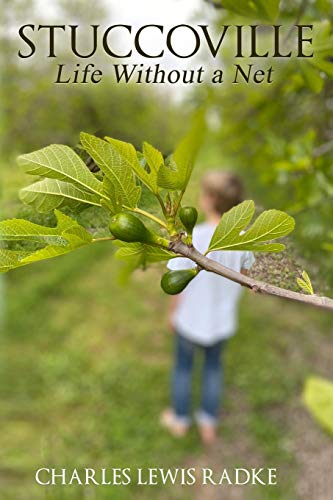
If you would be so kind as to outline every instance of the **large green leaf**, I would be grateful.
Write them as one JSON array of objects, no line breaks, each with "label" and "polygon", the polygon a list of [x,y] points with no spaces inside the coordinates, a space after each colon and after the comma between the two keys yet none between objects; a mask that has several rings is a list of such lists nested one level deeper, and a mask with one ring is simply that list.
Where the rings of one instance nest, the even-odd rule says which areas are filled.
[{"label": "large green leaf", "polygon": [[[155,162],[151,162],[150,165],[147,157],[146,157],[148,164],[150,168],[150,172],[147,172],[142,166],[138,158],[137,153],[135,149],[132,144],[114,139],[109,137],[104,138],[116,149],[123,160],[134,172],[138,177],[151,191],[155,193],[158,191],[157,178],[157,173],[158,169],[155,168]],[[153,152],[149,149],[150,153],[149,160],[151,160]],[[151,169],[151,163],[154,166]],[[163,156],[162,158],[162,164],[163,162]],[[155,154],[154,161],[156,157]]]},{"label": "large green leaf", "polygon": [[121,204],[130,208],[136,208],[141,194],[141,188],[136,184],[132,169],[129,164],[128,160],[111,144],[90,134],[81,133],[80,137],[82,146],[94,160],[108,179],[109,183],[104,185],[104,187],[113,187],[108,193],[113,205]]},{"label": "large green leaf", "polygon": [[231,242],[239,239],[240,234],[251,221],[255,211],[255,203],[251,200],[247,200],[225,213],[222,218],[214,234],[210,243],[210,249],[218,248],[224,245],[225,241]]},{"label": "large green leaf", "polygon": [[321,426],[333,436],[333,383],[322,378],[313,376],[308,378],[306,381],[303,396],[303,401],[308,409]]},{"label": "large green leaf", "polygon": [[29,154],[22,155],[18,157],[18,164],[23,168],[25,172],[29,174],[67,182],[87,191],[94,193],[100,196],[102,193],[102,183],[93,175],[79,156],[68,146],[54,144]]},{"label": "large green leaf", "polygon": [[72,208],[78,208],[87,205],[101,206],[101,196],[87,191],[75,185],[55,179],[44,179],[44,180],[34,183],[21,190],[19,194],[20,198],[24,203],[32,205],[40,212],[49,212],[67,205]]},{"label": "large green leaf", "polygon": [[245,17],[253,17],[264,20],[269,21],[274,21],[277,17],[279,13],[279,8],[280,0],[224,0],[220,2],[223,4],[223,7]]},{"label": "large green leaf", "polygon": [[155,173],[156,179],[156,185],[157,183],[157,174],[160,168],[164,163],[164,161],[162,153],[153,146],[146,142],[144,142],[143,147],[143,154],[149,166],[151,175]]},{"label": "large green leaf", "polygon": [[20,266],[20,261],[29,255],[30,255],[30,253],[25,251],[16,251],[0,248],[0,273],[3,273]]},{"label": "large green leaf", "polygon": [[200,111],[194,119],[192,128],[179,144],[171,158],[171,167],[164,164],[160,167],[158,174],[158,185],[162,188],[170,190],[179,190],[184,191],[186,188],[192,173],[196,157],[200,148],[203,139],[205,128],[205,113]]},{"label": "large green leaf", "polygon": [[103,187],[104,191],[108,196],[109,200],[102,200],[102,206],[109,210],[112,214],[116,214],[116,213],[121,211],[122,209],[122,198],[121,196],[117,196],[117,190],[115,186],[110,180],[108,177],[104,176],[103,183]]},{"label": "large green leaf", "polygon": [[64,230],[64,226],[55,228],[45,227],[31,222],[27,220],[19,219],[12,219],[8,220],[0,221],[0,241],[31,241],[39,243],[52,244],[63,246],[67,245],[67,241],[59,235],[59,229]]},{"label": "large green leaf", "polygon": [[47,228],[24,220],[18,219],[3,221],[0,229],[3,229],[2,239],[11,240],[26,240],[44,242],[46,246],[36,251],[30,252],[5,249],[1,249],[0,256],[0,271],[2,272],[34,262],[51,258],[68,253],[76,249],[92,242],[92,235],[88,232],[73,219],[55,209],[55,213],[57,220],[57,226],[54,228]]},{"label": "large green leaf", "polygon": [[209,246],[209,251],[222,250],[245,250],[269,252],[276,252],[284,250],[284,245],[276,243],[266,243],[287,235],[294,229],[295,223],[294,219],[287,214],[277,210],[268,210],[259,215],[259,216],[249,229],[245,230],[246,226],[251,222],[254,214],[254,201],[248,200],[234,207],[223,215],[220,222],[215,231]]},{"label": "large green leaf", "polygon": [[118,241],[114,243],[117,247],[121,247],[117,251],[115,255],[118,260],[122,261],[122,265],[118,268],[118,279],[123,284],[127,283],[129,276],[137,269],[145,269],[148,265],[168,260],[174,258],[175,254],[165,249],[141,243],[125,243]]},{"label": "large green leaf", "polygon": [[149,264],[165,261],[171,259],[175,257],[174,253],[165,249],[146,244],[140,243],[128,243],[116,242],[116,245],[120,247],[115,254],[118,259],[126,260],[131,262],[133,269],[139,267],[144,267]]}]

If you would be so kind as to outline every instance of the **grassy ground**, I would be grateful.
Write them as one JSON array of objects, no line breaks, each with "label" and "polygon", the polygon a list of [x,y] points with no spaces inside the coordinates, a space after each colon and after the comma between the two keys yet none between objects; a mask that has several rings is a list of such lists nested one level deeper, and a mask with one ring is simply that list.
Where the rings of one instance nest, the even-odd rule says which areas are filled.
[{"label": "grassy ground", "polygon": [[[292,431],[288,426],[288,413],[293,405],[300,406],[299,397],[306,373],[321,369],[313,367],[314,335],[318,346],[325,339],[329,318],[321,313],[247,295],[243,304],[239,334],[230,343],[226,361],[228,390],[221,434],[222,454],[203,454],[194,430],[183,442],[173,441],[158,427],[158,413],[168,402],[168,388],[172,343],[163,320],[167,300],[159,290],[157,270],[137,274],[129,287],[119,287],[113,280],[116,265],[107,246],[100,245],[54,261],[19,270],[8,276],[8,320],[6,334],[2,336],[1,395],[2,446],[0,450],[1,498],[30,500],[39,498],[66,499],[94,498],[99,499],[110,498],[110,488],[87,488],[88,494],[76,487],[51,489],[48,493],[34,486],[34,470],[45,464],[56,467],[129,467],[201,465],[211,460],[217,470],[235,465],[250,467],[254,464],[276,467],[282,472],[278,488],[248,491],[246,498],[295,498],[297,474]],[[134,486],[112,489],[113,498],[150,498],[151,490]],[[166,492],[154,489],[154,494],[163,498],[190,498],[188,489],[169,488]],[[223,464],[223,452],[227,461]]]}]

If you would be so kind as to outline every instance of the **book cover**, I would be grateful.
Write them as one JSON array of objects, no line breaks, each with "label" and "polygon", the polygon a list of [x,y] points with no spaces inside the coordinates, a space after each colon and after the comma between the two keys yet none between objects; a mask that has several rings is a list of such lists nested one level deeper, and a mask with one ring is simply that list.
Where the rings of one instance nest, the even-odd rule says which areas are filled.
[{"label": "book cover", "polygon": [[333,55],[332,0],[215,0],[123,1],[2,0],[1,53],[0,357],[0,497],[7,500],[146,499],[329,500],[332,496],[333,435],[332,326],[333,296]]}]

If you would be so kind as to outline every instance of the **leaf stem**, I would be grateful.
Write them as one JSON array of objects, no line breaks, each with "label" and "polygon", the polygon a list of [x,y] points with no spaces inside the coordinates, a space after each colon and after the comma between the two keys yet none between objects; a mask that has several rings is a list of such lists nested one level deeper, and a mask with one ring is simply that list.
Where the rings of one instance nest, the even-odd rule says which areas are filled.
[{"label": "leaf stem", "polygon": [[177,214],[180,207],[181,202],[185,192],[185,190],[182,190],[178,199],[174,207],[173,212],[173,213],[174,218]]},{"label": "leaf stem", "polygon": [[163,200],[159,193],[154,193],[157,199],[158,200],[162,210],[164,216],[167,217],[167,211]]},{"label": "leaf stem", "polygon": [[156,223],[163,227],[165,229],[167,229],[167,225],[162,220],[146,211],[139,208],[131,208],[124,205],[123,204],[123,208],[132,212],[140,214],[152,220]]}]

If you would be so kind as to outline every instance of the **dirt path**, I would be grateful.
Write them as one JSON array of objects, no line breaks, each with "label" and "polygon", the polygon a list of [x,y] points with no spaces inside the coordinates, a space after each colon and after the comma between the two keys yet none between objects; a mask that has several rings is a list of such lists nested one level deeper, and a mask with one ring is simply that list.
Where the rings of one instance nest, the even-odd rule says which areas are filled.
[{"label": "dirt path", "polygon": [[[292,446],[296,462],[296,498],[302,500],[331,500],[333,489],[333,441],[316,423],[301,405],[293,408],[288,419],[293,439]],[[237,439],[225,439],[221,436],[215,446],[196,457],[189,457],[183,467],[194,467],[198,470],[209,467],[218,473],[225,468],[231,471],[233,467],[259,468],[267,466],[258,448],[251,438],[246,427],[246,411],[236,414],[225,415],[225,419],[234,426]],[[246,486],[231,486],[225,484],[222,486],[202,485],[198,482],[191,495],[192,500],[249,500],[249,498],[264,498],[261,493],[256,494],[256,487]],[[289,472],[287,468],[279,469],[279,476],[282,477]]]},{"label": "dirt path", "polygon": [[333,466],[333,440],[323,431],[319,427],[305,410],[298,408],[293,412],[292,423],[295,435],[295,440],[294,442],[296,459],[299,467],[297,487],[298,497],[303,500],[331,500],[333,496],[333,476],[332,472]]},{"label": "dirt path", "polygon": [[[333,439],[326,432],[322,430],[318,424],[310,415],[304,407],[300,406],[292,411],[290,419],[295,439],[294,446],[296,459],[299,467],[297,490],[300,499],[305,500],[331,500],[333,496]],[[309,339],[314,348],[310,355],[309,363],[312,368],[312,373],[326,378],[332,380],[333,376],[332,364],[333,354],[333,339],[329,336],[324,336],[314,330],[309,336]]]},{"label": "dirt path", "polygon": [[[262,463],[253,444],[251,444],[249,439],[245,432],[240,434],[236,443],[225,442],[221,437],[214,448],[205,452],[199,457],[193,460],[189,460],[185,467],[194,467],[198,470],[205,468],[210,468],[216,473],[216,477],[223,472],[223,469],[226,468],[231,477],[232,467],[260,467]],[[224,482],[223,486],[219,485],[203,485],[199,483],[195,489],[192,499],[197,500],[247,500],[250,486],[243,486],[229,485]]]},{"label": "dirt path", "polygon": [[[252,468],[256,468],[263,467],[264,461],[248,431],[247,420],[249,412],[243,397],[239,394],[234,393],[230,398],[232,399],[230,403],[232,410],[226,412],[222,415],[221,434],[217,443],[210,448],[204,449],[200,456],[190,457],[186,460],[184,467],[194,467],[198,472],[205,468],[209,468],[213,470],[217,479],[223,473],[223,469],[227,469],[228,473],[232,476],[233,469],[237,467]],[[249,490],[254,488],[250,486],[227,485],[225,481],[223,485],[202,485],[200,480],[192,491],[191,499],[196,500],[247,500],[249,497]],[[232,434],[237,436],[237,440],[230,436],[224,435],[223,426],[234,429]]]}]

